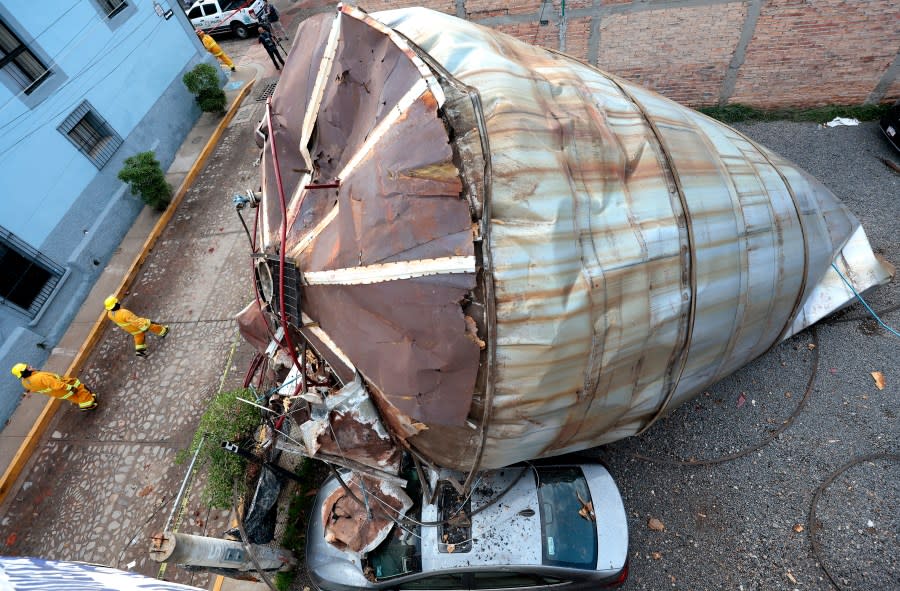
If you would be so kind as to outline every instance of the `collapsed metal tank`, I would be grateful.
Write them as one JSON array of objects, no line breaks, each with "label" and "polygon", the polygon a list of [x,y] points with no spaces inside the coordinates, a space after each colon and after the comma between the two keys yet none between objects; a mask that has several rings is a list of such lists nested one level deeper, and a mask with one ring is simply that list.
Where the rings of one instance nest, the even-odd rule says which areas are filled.
[{"label": "collapsed metal tank", "polygon": [[859,222],[824,186],[787,161],[721,123],[572,58],[441,13],[415,8],[369,14],[347,5],[303,22],[261,128],[263,194],[259,210],[257,279],[270,313],[286,328],[296,356],[302,340],[322,355],[346,388],[322,393],[304,436],[307,452],[325,446],[365,465],[390,471],[400,447],[435,465],[471,472],[586,448],[639,433],[664,414],[781,341],[852,300],[831,262],[862,292],[890,280],[894,268],[874,256]]}]

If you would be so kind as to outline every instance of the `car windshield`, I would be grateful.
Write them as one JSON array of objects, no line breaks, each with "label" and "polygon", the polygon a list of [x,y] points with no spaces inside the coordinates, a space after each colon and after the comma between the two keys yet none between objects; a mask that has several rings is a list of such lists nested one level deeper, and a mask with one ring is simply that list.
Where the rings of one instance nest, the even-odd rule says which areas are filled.
[{"label": "car windshield", "polygon": [[587,482],[581,470],[576,467],[546,468],[537,468],[537,483],[541,512],[543,563],[547,565],[588,569],[594,569],[597,565],[597,533],[592,502]]}]

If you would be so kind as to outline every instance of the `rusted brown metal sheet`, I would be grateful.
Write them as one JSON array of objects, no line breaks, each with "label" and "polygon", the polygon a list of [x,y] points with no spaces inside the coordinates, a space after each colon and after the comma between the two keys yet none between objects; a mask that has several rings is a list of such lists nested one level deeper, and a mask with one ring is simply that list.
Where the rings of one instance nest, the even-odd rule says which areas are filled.
[{"label": "rusted brown metal sheet", "polygon": [[[321,507],[321,517],[327,541],[339,549],[357,554],[363,554],[375,548],[388,534],[394,525],[394,515],[403,515],[412,505],[412,501],[401,488],[361,476],[355,476],[346,483],[346,488],[339,488],[326,498]],[[370,511],[361,510],[358,499],[366,498]]]},{"label": "rusted brown metal sheet", "polygon": [[[465,470],[484,469],[590,447],[640,432],[662,415],[782,340],[849,302],[852,295],[831,267],[832,261],[860,292],[890,280],[893,267],[876,259],[857,220],[825,187],[785,160],[714,120],[575,60],[449,16],[418,8],[370,14],[344,5],[334,14],[305,20],[298,34],[310,42],[293,52],[271,103],[280,163],[300,172],[286,178],[287,241],[280,245],[280,201],[271,181],[275,166],[265,146],[262,242],[269,257],[283,251],[302,273],[302,311],[318,331],[315,346],[324,357],[361,376],[385,426],[397,442],[430,463]],[[336,180],[340,187],[324,190],[304,187]]]}]

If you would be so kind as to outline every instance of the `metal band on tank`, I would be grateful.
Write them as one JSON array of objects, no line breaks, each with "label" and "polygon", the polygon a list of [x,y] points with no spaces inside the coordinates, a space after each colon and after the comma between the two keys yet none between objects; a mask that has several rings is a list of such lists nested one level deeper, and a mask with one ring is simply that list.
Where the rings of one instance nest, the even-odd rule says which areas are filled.
[{"label": "metal band on tank", "polygon": [[661,417],[676,391],[686,365],[689,346],[691,342],[696,315],[696,288],[697,284],[696,269],[694,264],[695,256],[694,238],[692,232],[690,220],[690,211],[687,205],[682,184],[677,170],[674,165],[670,155],[661,139],[661,134],[655,124],[647,115],[643,107],[614,77],[601,72],[607,79],[617,87],[624,96],[628,98],[641,114],[653,134],[662,155],[672,176],[681,206],[685,222],[684,226],[688,244],[689,284],[691,291],[691,301],[687,326],[687,331],[681,347],[680,361],[676,377],[672,382],[664,398],[653,415],[648,421],[635,435],[640,435],[645,432]]},{"label": "metal band on tank", "polygon": [[790,329],[793,320],[802,303],[807,284],[809,261],[809,251],[807,241],[807,233],[794,191],[779,167],[770,159],[765,149],[737,129],[730,128],[753,146],[772,168],[777,172],[789,194],[796,213],[804,243],[803,258],[804,262],[802,280],[794,305],[779,336],[763,354],[769,352],[783,340],[786,332]]},{"label": "metal band on tank", "polygon": [[[639,435],[645,432],[660,418],[674,395],[686,365],[688,345],[691,341],[696,315],[696,279],[694,240],[689,221],[689,213],[682,185],[669,153],[661,139],[661,135],[657,127],[648,117],[641,104],[620,84],[615,77],[586,62],[574,60],[599,74],[616,86],[619,90],[637,109],[652,132],[674,182],[685,221],[684,227],[688,245],[689,285],[691,292],[691,302],[686,334],[682,342],[680,361],[677,374],[663,400],[652,417],[635,435]],[[543,48],[548,52],[572,59],[576,59],[564,53],[548,48]]]},{"label": "metal band on tank", "polygon": [[468,93],[472,101],[482,147],[484,164],[483,182],[484,190],[481,223],[482,247],[487,339],[489,349],[485,380],[485,394],[480,431],[480,440],[471,469],[464,484],[464,490],[468,490],[480,466],[486,442],[488,426],[492,415],[494,386],[493,379],[493,370],[496,365],[496,313],[493,277],[493,265],[490,244],[490,221],[492,184],[491,179],[492,172],[490,148],[480,95],[476,89],[467,87]]}]

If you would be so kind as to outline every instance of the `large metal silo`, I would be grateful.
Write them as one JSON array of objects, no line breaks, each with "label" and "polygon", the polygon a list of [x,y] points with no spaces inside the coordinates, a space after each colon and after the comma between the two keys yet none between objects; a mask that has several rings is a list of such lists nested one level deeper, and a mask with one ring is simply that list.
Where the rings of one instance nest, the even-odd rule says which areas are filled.
[{"label": "large metal silo", "polygon": [[[433,464],[470,471],[582,449],[638,433],[668,411],[782,340],[851,301],[832,263],[861,291],[889,281],[894,268],[876,259],[857,220],[825,187],[790,163],[719,122],[564,55],[529,45],[492,30],[427,9],[405,9],[369,14],[345,5],[333,13],[304,21],[271,103],[271,117],[264,123],[263,196],[258,228],[262,285],[290,283],[298,297],[290,302],[274,288],[263,290],[272,310],[325,358],[345,383],[359,382],[337,413],[359,444],[340,448],[366,465],[384,468],[396,459],[382,444],[388,439]],[[309,428],[311,447],[337,436],[332,429]],[[319,417],[335,411],[325,398]],[[367,428],[380,435],[367,438],[358,434]]]}]

